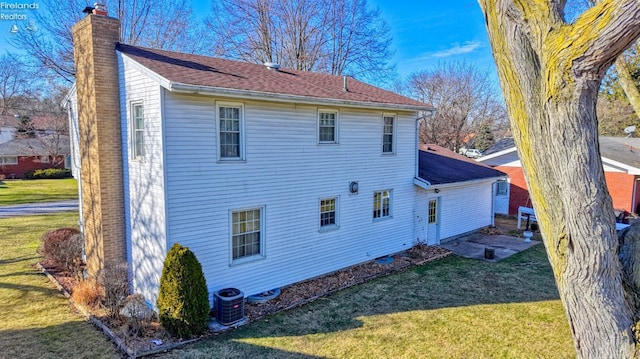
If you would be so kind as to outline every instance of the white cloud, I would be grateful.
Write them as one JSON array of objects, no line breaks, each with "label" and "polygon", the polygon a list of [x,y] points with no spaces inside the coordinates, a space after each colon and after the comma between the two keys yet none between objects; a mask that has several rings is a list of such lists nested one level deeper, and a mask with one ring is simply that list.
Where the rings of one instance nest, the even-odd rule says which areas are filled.
[{"label": "white cloud", "polygon": [[477,41],[467,41],[462,44],[458,43],[454,43],[452,47],[448,49],[442,50],[431,54],[432,57],[440,58],[469,53],[481,47],[481,43]]}]

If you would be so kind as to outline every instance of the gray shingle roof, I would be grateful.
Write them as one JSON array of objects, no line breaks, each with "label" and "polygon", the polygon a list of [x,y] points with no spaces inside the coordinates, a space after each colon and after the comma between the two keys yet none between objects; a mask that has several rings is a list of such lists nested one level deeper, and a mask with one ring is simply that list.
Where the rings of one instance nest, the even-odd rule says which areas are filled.
[{"label": "gray shingle roof", "polygon": [[419,177],[429,182],[433,185],[461,182],[506,176],[506,174],[500,171],[483,164],[479,163],[441,147],[433,145],[420,146],[425,149],[419,151]]},{"label": "gray shingle roof", "polygon": [[365,83],[352,78],[348,79],[348,92],[343,89],[343,77],[322,73],[286,69],[272,70],[263,65],[202,56],[144,48],[122,44],[118,44],[117,49],[128,57],[173,83],[212,88],[251,92],[273,96],[285,95],[311,99],[340,101],[363,104],[372,104],[430,110],[432,107],[424,103]]},{"label": "gray shingle roof", "polygon": [[14,139],[4,143],[0,143],[0,156],[37,156],[52,155],[51,151],[47,149],[54,145],[58,147],[59,154],[65,155],[69,154],[70,149],[69,136],[60,136],[56,141],[52,138],[39,139],[35,138],[21,139]]}]

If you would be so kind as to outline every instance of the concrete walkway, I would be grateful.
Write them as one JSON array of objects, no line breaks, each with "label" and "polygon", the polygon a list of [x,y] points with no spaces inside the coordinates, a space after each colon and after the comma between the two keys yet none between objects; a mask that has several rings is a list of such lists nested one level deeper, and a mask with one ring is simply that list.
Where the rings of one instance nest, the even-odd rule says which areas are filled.
[{"label": "concrete walkway", "polygon": [[79,200],[67,200],[69,201],[50,202],[4,206],[0,206],[0,218],[7,218],[19,216],[30,215],[44,214],[78,210],[79,204]]},{"label": "concrete walkway", "polygon": [[[439,246],[449,250],[458,255],[468,258],[479,259],[496,262],[535,245],[540,243],[540,241],[534,240],[525,243],[523,238],[514,237],[505,235],[490,235],[479,233],[474,233],[442,244]],[[494,259],[485,259],[485,248],[489,248],[494,250]]]}]

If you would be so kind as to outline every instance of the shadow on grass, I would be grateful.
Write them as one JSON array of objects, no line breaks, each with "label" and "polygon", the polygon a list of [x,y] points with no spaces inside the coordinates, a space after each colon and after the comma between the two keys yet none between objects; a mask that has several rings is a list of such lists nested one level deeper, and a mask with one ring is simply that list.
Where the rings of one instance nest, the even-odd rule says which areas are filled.
[{"label": "shadow on grass", "polygon": [[[365,318],[417,311],[427,311],[449,308],[558,300],[559,296],[543,245],[538,245],[497,263],[488,262],[452,256],[397,274],[377,279],[367,283],[341,291],[299,308],[271,316],[235,331],[229,332],[185,348],[191,354],[190,347],[199,354],[215,354],[222,357],[229,357],[220,352],[220,347],[225,347],[230,351],[246,351],[248,356],[263,355],[277,357],[271,348],[258,346],[244,342],[262,338],[268,343],[272,338],[299,337],[314,334],[320,335],[345,331],[363,327]],[[304,357],[298,352],[289,357]],[[177,351],[176,358],[186,353]],[[502,315],[496,311],[495,316]]]},{"label": "shadow on grass", "polygon": [[116,350],[115,346],[87,322],[80,319],[61,324],[25,329],[12,329],[0,330],[0,357],[5,358],[120,358],[121,354]]},{"label": "shadow on grass", "polygon": [[21,257],[12,258],[6,259],[0,259],[0,265],[2,265],[16,263],[24,261],[30,261],[34,262],[40,259],[40,257],[38,256],[23,256]]}]

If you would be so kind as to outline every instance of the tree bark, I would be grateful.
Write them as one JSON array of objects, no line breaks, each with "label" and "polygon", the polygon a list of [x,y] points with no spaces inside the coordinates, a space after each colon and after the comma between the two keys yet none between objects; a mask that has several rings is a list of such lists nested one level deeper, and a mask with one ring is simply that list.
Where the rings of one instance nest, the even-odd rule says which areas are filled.
[{"label": "tree bark", "polygon": [[617,58],[615,63],[616,71],[618,75],[618,80],[628,99],[637,116],[640,118],[640,91],[637,86],[634,80],[629,71],[628,64],[623,54]]},{"label": "tree bark", "polygon": [[628,358],[633,356],[635,343],[631,327],[634,322],[634,309],[627,299],[622,281],[622,265],[618,259],[618,248],[612,202],[606,187],[599,149],[595,108],[599,85],[604,73],[614,61],[640,34],[640,4],[634,0],[606,0],[585,12],[572,25],[563,21],[564,1],[479,0],[484,13],[515,140],[545,244],[573,336],[578,356],[584,358]]}]

